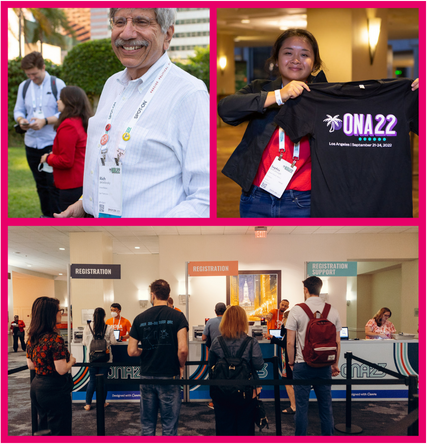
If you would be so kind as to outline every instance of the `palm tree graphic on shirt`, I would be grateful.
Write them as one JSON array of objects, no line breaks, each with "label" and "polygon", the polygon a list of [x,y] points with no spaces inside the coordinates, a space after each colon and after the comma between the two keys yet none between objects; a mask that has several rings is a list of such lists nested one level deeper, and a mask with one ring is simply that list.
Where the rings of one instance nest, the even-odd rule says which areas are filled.
[{"label": "palm tree graphic on shirt", "polygon": [[333,132],[336,130],[337,130],[341,129],[342,125],[342,120],[338,118],[339,116],[340,115],[335,115],[333,118],[332,116],[327,114],[327,118],[323,120],[323,122],[327,122],[327,126],[330,126],[329,132]]}]

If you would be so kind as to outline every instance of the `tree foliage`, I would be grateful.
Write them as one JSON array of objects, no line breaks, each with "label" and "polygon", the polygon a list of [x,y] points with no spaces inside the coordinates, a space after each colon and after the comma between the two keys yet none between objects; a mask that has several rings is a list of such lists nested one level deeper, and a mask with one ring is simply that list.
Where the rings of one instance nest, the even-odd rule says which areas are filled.
[{"label": "tree foliage", "polygon": [[[33,43],[40,41],[42,49],[43,47],[43,43],[48,43],[54,45],[63,47],[65,44],[64,33],[70,34],[71,36],[75,36],[75,31],[70,25],[63,9],[59,8],[24,8],[31,13],[35,21],[35,23],[24,18],[24,31],[26,42]],[[21,8],[13,8],[18,17]]]},{"label": "tree foliage", "polygon": [[[9,145],[15,141],[22,141],[23,135],[16,134],[13,127],[15,123],[13,113],[17,98],[18,89],[21,82],[22,82],[28,79],[21,67],[21,59],[19,57],[8,61],[8,123]],[[46,70],[51,75],[61,78],[61,67],[52,63],[50,60],[45,60]]]},{"label": "tree foliage", "polygon": [[62,79],[68,85],[73,85],[81,87],[86,93],[93,105],[95,97],[99,96],[107,79],[112,75],[124,69],[124,68],[112,50],[110,39],[100,39],[81,43],[74,47],[67,55],[64,60],[62,69],[63,73]]},{"label": "tree foliage", "polygon": [[209,78],[210,68],[209,70],[210,62],[210,52],[209,47],[205,48],[200,47],[196,47],[194,56],[188,58],[189,62],[185,64],[177,62],[174,62],[175,64],[190,74],[198,78],[204,82],[209,92],[210,87]]}]

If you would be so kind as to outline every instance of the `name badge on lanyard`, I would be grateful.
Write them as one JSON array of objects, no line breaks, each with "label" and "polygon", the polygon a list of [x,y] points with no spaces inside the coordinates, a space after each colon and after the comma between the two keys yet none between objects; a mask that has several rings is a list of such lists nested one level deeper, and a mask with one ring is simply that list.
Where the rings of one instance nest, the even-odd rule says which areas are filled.
[{"label": "name badge on lanyard", "polygon": [[100,159],[99,166],[99,176],[98,199],[98,203],[99,217],[110,218],[120,218],[122,215],[122,167],[120,162],[104,162]]},{"label": "name badge on lanyard", "polygon": [[108,145],[110,138],[108,134],[112,126],[112,121],[115,107],[121,95],[113,103],[107,119],[105,127],[105,132],[102,136],[98,145],[101,156],[99,163],[98,202],[98,213],[100,218],[116,218],[122,216],[122,164],[120,160],[125,154],[127,142],[131,139],[131,131],[147,108],[151,100],[168,73],[171,65],[170,61],[162,67],[159,75],[154,81],[130,120],[122,136],[116,151],[118,156],[112,161],[107,161]]},{"label": "name badge on lanyard", "polygon": [[292,164],[283,159],[283,156],[285,152],[285,134],[282,128],[279,128],[279,156],[276,157],[266,174],[259,187],[280,199],[296,171],[297,167],[295,166],[296,162],[299,158],[300,143],[294,144],[293,160],[294,159]]},{"label": "name badge on lanyard", "polygon": [[40,119],[45,119],[45,117],[43,111],[43,85],[40,86],[40,93],[39,104],[37,107],[36,98],[36,94],[35,87],[36,89],[34,82],[31,82],[32,100],[33,116]]}]

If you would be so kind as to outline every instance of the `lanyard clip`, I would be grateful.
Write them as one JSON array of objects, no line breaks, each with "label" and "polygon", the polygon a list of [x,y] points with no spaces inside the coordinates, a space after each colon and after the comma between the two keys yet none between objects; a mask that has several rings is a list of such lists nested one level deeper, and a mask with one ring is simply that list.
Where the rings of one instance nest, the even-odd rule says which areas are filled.
[{"label": "lanyard clip", "polygon": [[296,163],[298,159],[294,157],[293,160],[292,167],[295,167]]},{"label": "lanyard clip", "polygon": [[285,150],[281,149],[279,151],[279,161],[281,161],[285,152]]}]

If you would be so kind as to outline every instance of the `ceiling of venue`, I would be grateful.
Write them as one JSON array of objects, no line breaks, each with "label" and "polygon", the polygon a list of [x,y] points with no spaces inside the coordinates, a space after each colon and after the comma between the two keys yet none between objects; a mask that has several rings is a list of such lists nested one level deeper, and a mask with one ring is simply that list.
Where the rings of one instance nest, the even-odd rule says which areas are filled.
[{"label": "ceiling of venue", "polygon": [[[104,232],[113,238],[113,254],[159,254],[159,236],[199,236],[216,235],[220,236],[237,235],[254,236],[254,226],[215,226],[175,227],[127,226],[97,227],[43,226],[21,227],[9,226],[8,231],[8,258],[10,267],[18,268],[30,273],[32,271],[53,276],[65,275],[69,261],[69,232]],[[285,235],[304,235],[313,234],[318,235],[361,234],[418,233],[418,227],[373,226],[281,226],[279,227],[267,227],[268,236]]]},{"label": "ceiling of venue", "polygon": [[[278,30],[293,27],[299,27],[306,28],[307,14],[307,8],[217,8],[217,33],[220,34],[236,35],[236,46],[270,46],[273,41],[277,38]],[[388,8],[388,37],[390,40],[403,39],[418,39],[418,8]]]}]

